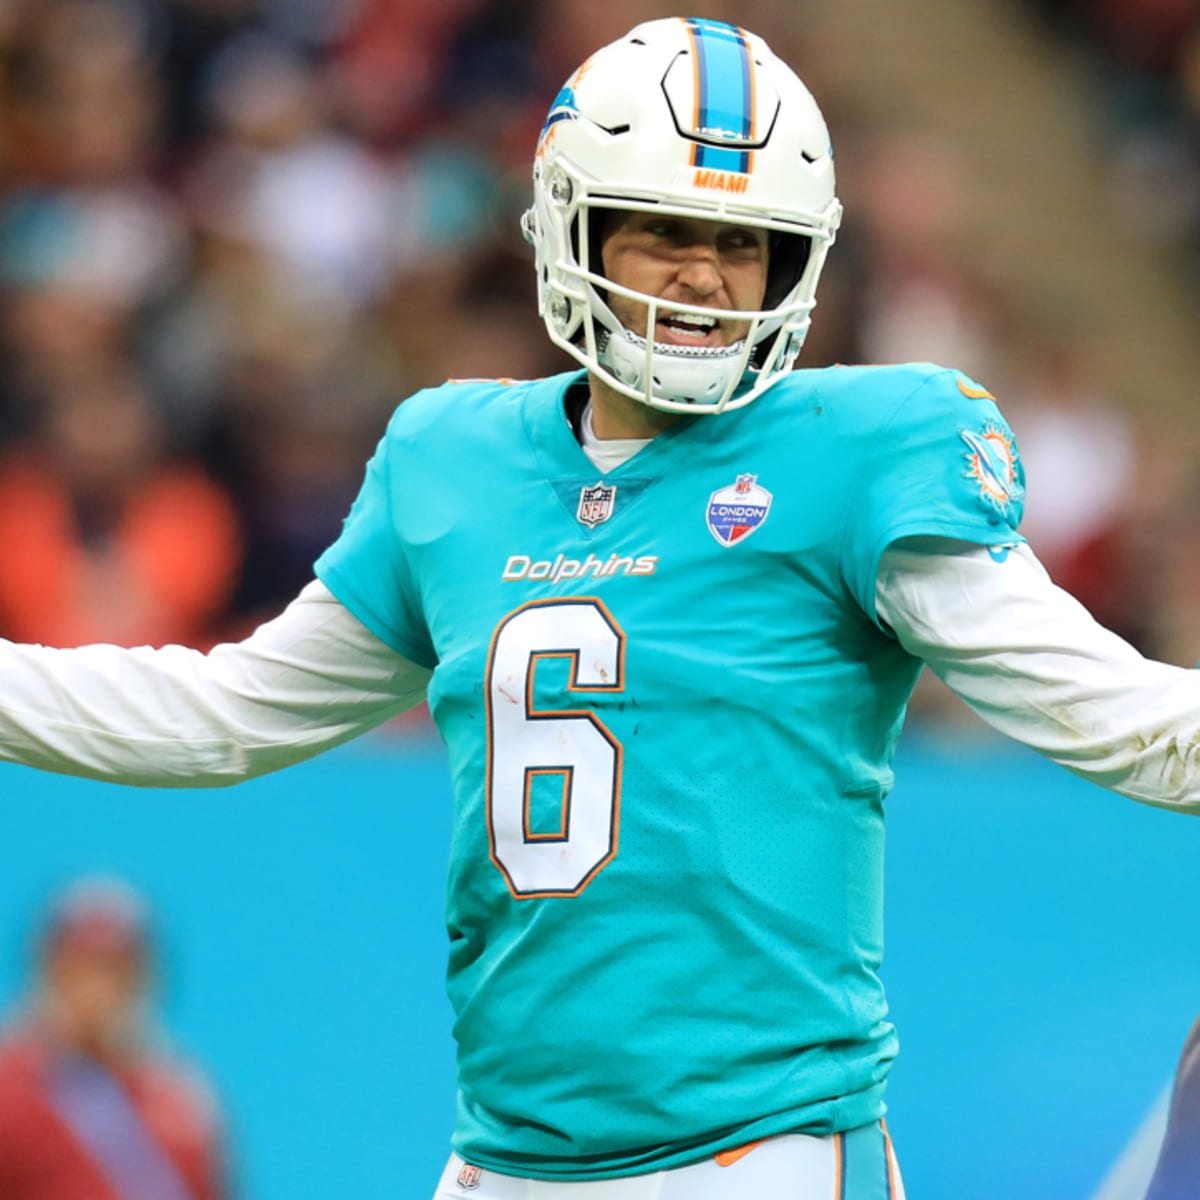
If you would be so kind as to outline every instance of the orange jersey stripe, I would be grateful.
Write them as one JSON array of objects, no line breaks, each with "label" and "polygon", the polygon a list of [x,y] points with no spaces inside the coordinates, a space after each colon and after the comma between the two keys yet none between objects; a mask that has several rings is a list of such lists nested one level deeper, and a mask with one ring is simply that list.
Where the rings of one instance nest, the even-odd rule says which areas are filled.
[{"label": "orange jersey stripe", "polygon": [[895,1200],[898,1195],[896,1180],[896,1164],[894,1150],[885,1120],[881,1119],[880,1123],[884,1138],[885,1146],[885,1156],[887,1164],[888,1200]]},{"label": "orange jersey stripe", "polygon": [[753,1150],[764,1143],[766,1139],[759,1139],[738,1147],[728,1150],[717,1152],[714,1157],[716,1162],[724,1168],[732,1165],[749,1154]]},{"label": "orange jersey stripe", "polygon": [[[691,47],[693,68],[694,103],[693,116],[693,129],[699,129],[700,117],[701,89],[700,82],[700,57],[694,29],[686,18],[679,18],[685,23]],[[690,155],[690,165],[696,165],[699,149],[697,144],[693,143]]]},{"label": "orange jersey stripe", "polygon": [[985,389],[981,388],[973,387],[967,384],[960,378],[956,382],[961,393],[966,397],[970,399],[986,399],[995,400],[995,396]]}]

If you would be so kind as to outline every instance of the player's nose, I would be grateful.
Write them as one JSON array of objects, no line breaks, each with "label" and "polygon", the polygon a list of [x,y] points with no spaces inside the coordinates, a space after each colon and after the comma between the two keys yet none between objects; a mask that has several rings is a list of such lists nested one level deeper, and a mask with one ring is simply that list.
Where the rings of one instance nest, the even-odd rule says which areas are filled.
[{"label": "player's nose", "polygon": [[677,274],[678,281],[698,296],[707,297],[718,291],[723,284],[717,255],[714,248],[702,246],[692,247],[679,267]]}]

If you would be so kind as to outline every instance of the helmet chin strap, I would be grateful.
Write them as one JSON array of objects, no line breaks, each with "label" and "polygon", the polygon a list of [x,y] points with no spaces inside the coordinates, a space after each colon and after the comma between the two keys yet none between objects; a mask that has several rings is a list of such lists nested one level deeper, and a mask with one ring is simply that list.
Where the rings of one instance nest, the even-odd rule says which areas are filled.
[{"label": "helmet chin strap", "polygon": [[680,403],[710,404],[727,392],[738,370],[745,344],[743,339],[729,346],[688,346],[654,342],[649,358],[651,379],[647,380],[647,340],[627,329],[615,333],[605,330],[600,334],[598,359],[620,382],[642,393],[652,406],[654,397]]}]

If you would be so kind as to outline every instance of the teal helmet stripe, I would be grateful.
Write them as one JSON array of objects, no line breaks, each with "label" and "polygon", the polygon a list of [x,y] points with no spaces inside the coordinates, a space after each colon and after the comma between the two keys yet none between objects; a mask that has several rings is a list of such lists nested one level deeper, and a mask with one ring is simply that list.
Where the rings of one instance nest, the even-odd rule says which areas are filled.
[{"label": "teal helmet stripe", "polygon": [[[741,30],[726,23],[689,17],[686,21],[692,37],[696,58],[695,72],[697,89],[694,133],[708,138],[742,144],[753,139],[753,66],[746,38]],[[693,153],[693,164],[699,167],[743,173],[750,172],[751,154],[744,150],[697,143]]]}]

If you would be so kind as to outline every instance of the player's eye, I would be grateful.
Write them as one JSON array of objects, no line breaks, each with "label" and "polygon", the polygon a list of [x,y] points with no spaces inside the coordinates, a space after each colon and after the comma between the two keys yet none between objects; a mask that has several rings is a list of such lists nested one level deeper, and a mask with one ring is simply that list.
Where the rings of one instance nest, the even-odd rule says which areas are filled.
[{"label": "player's eye", "polygon": [[734,229],[725,233],[721,240],[723,248],[731,252],[756,252],[762,247],[762,239],[756,230],[747,228],[743,229]]},{"label": "player's eye", "polygon": [[643,227],[643,231],[653,237],[669,240],[678,240],[681,235],[681,227],[679,222],[666,219],[660,218],[647,222]]}]

